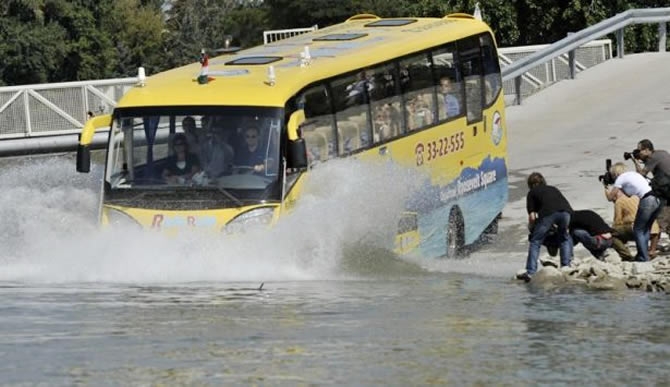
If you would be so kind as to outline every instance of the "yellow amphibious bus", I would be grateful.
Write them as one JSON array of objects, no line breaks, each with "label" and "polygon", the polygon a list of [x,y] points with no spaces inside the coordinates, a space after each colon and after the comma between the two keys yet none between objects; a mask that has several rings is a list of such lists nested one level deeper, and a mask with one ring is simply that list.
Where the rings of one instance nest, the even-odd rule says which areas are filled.
[{"label": "yellow amphibious bus", "polygon": [[400,253],[413,252],[432,257],[456,255],[486,232],[496,228],[498,218],[507,199],[506,133],[502,83],[494,38],[488,25],[465,14],[452,14],[442,18],[383,18],[363,13],[336,25],[281,41],[212,58],[145,78],[140,75],[138,84],[121,99],[111,115],[92,118],[81,133],[76,170],[88,173],[90,166],[90,145],[96,128],[110,127],[100,214],[101,224],[128,224],[165,231],[192,228],[212,229],[223,234],[240,232],[253,225],[274,223],[298,201],[312,166],[335,158],[358,157],[363,160],[391,161],[426,177],[409,202],[405,213],[399,214],[398,234],[393,248]]}]

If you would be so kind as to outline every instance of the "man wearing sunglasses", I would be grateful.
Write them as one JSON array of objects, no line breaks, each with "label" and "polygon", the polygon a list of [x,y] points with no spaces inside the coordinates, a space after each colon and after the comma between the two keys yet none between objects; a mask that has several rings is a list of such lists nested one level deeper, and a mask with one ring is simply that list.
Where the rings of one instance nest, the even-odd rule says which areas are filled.
[{"label": "man wearing sunglasses", "polygon": [[234,162],[235,166],[243,173],[247,170],[250,172],[259,174],[265,172],[265,152],[261,144],[260,132],[258,128],[254,126],[249,126],[244,132],[244,143],[242,147],[236,150]]}]

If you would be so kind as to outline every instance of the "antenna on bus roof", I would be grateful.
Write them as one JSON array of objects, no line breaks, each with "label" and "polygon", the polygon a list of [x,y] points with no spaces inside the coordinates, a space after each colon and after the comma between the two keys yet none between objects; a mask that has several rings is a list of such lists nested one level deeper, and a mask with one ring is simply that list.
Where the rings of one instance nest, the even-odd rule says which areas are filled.
[{"label": "antenna on bus roof", "polygon": [[300,54],[300,67],[305,67],[310,65],[311,63],[311,55],[309,50],[309,46],[305,45],[303,50]]},{"label": "antenna on bus roof", "polygon": [[276,82],[275,70],[273,65],[269,65],[267,71],[267,77],[268,79],[266,83],[267,84],[270,86],[274,86]]},{"label": "antenna on bus roof", "polygon": [[473,15],[475,19],[482,21],[482,15],[479,2],[478,1],[475,5],[475,9]]},{"label": "antenna on bus roof", "polygon": [[138,70],[138,75],[137,77],[138,81],[137,85],[141,87],[143,87],[145,86],[146,78],[145,68],[143,67],[139,67]]}]

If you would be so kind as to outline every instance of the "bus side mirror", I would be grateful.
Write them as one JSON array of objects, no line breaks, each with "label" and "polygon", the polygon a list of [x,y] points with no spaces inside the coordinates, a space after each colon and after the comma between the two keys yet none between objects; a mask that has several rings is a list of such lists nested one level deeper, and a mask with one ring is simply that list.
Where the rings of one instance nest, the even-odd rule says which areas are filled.
[{"label": "bus side mirror", "polygon": [[77,172],[84,173],[88,173],[90,170],[90,150],[88,145],[79,144],[77,148],[76,163],[76,168]]},{"label": "bus side mirror", "polygon": [[287,167],[297,169],[308,168],[308,163],[306,153],[306,145],[304,139],[300,138],[294,141],[289,140],[288,144],[288,148]]},{"label": "bus side mirror", "polygon": [[300,133],[300,127],[305,121],[305,114],[303,109],[292,112],[287,124],[288,143],[287,156],[287,167],[296,169],[307,168],[308,164],[306,150],[306,145],[304,139],[301,138]]},{"label": "bus side mirror", "polygon": [[93,117],[86,122],[79,137],[76,161],[76,168],[77,172],[88,173],[90,170],[90,147],[93,140],[93,137],[97,128],[108,127],[111,125],[112,120],[111,115],[103,115],[101,116]]}]

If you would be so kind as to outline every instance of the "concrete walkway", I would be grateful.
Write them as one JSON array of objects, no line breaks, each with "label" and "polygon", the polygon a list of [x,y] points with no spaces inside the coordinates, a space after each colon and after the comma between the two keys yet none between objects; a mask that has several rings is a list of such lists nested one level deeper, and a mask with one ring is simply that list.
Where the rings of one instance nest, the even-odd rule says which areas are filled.
[{"label": "concrete walkway", "polygon": [[[593,209],[610,223],[613,215],[612,205],[604,199],[603,187],[596,176],[604,173],[605,159],[610,158],[614,162],[623,161],[623,152],[632,150],[640,139],[649,138],[657,149],[670,150],[670,52],[627,55],[624,59],[614,59],[578,74],[577,79],[562,81],[525,100],[522,106],[511,106],[507,109],[510,179],[510,199],[503,213],[500,241],[509,252],[525,252],[527,248],[525,197],[527,190],[525,179],[533,170],[542,173],[549,184],[559,186],[575,209]],[[629,168],[633,168],[632,162],[628,161]]]}]

